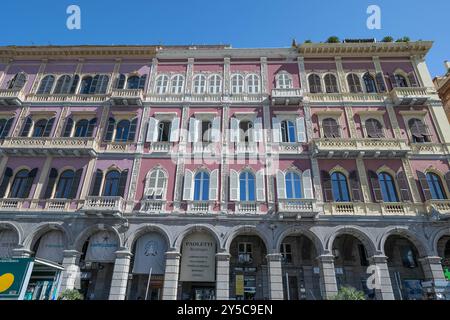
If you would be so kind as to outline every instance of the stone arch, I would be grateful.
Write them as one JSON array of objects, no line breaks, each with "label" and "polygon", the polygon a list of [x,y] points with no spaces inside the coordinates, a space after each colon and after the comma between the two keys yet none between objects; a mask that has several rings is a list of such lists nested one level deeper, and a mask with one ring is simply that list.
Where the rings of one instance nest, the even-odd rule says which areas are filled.
[{"label": "stone arch", "polygon": [[220,251],[220,250],[223,246],[222,247],[222,242],[216,231],[213,226],[205,224],[198,224],[194,225],[190,224],[192,225],[187,225],[186,228],[177,235],[173,244],[172,248],[179,252],[181,251],[181,244],[184,238],[188,235],[195,232],[205,232],[205,231],[211,235],[215,240],[217,244],[217,250]]},{"label": "stone arch", "polygon": [[24,238],[23,231],[20,225],[17,225],[11,222],[0,222],[0,232],[6,230],[10,230],[15,231],[18,237],[18,245],[21,245]]},{"label": "stone arch", "polygon": [[116,235],[119,241],[119,248],[123,248],[124,244],[123,237],[115,227],[105,225],[98,224],[90,226],[81,232],[75,240],[74,243],[74,249],[78,251],[78,252],[82,252],[83,246],[87,239],[98,231],[109,231]]},{"label": "stone arch", "polygon": [[167,229],[163,226],[161,226],[153,224],[146,224],[142,226],[141,226],[135,230],[125,239],[124,247],[129,248],[130,252],[132,250],[134,245],[139,238],[147,233],[149,233],[154,232],[159,234],[164,238],[167,243],[167,245],[170,249],[171,244],[173,243],[173,239],[171,239],[170,234]]},{"label": "stone arch", "polygon": [[73,241],[73,236],[71,232],[65,227],[64,227],[62,223],[50,222],[52,223],[41,223],[36,226],[32,232],[30,232],[28,236],[24,239],[23,246],[26,249],[31,251],[36,243],[42,236],[48,232],[53,231],[60,231],[62,232],[65,245],[65,249],[68,249],[70,245]]},{"label": "stone arch", "polygon": [[291,226],[281,232],[277,237],[275,243],[275,249],[278,249],[285,238],[289,236],[304,236],[310,240],[313,244],[317,255],[319,256],[325,252],[325,246],[321,239],[312,231],[306,228],[297,226]]},{"label": "stone arch", "polygon": [[426,240],[418,236],[411,231],[406,227],[401,227],[397,226],[395,227],[391,227],[386,230],[379,238],[377,242],[377,249],[385,255],[385,244],[387,239],[392,235],[396,235],[404,237],[410,241],[415,247],[419,254],[419,257],[422,257],[430,255],[430,249],[428,244]]},{"label": "stone arch", "polygon": [[233,228],[225,235],[224,248],[225,251],[228,252],[230,251],[231,244],[234,239],[238,236],[247,233],[249,233],[257,236],[260,237],[266,247],[267,252],[269,253],[274,249],[271,241],[267,238],[261,230],[257,229],[257,227],[253,225],[244,225],[242,226],[238,226]]},{"label": "stone arch", "polygon": [[332,234],[328,236],[325,242],[325,248],[328,252],[332,252],[333,244],[336,238],[342,235],[349,235],[353,236],[357,239],[363,244],[367,251],[369,257],[374,255],[378,252],[377,248],[376,243],[363,229],[357,226],[342,226],[335,229]]},{"label": "stone arch", "polygon": [[434,256],[439,256],[438,247],[438,243],[440,239],[446,236],[450,236],[450,227],[445,227],[447,228],[443,228],[436,231],[431,238],[430,244],[431,246],[431,250]]}]

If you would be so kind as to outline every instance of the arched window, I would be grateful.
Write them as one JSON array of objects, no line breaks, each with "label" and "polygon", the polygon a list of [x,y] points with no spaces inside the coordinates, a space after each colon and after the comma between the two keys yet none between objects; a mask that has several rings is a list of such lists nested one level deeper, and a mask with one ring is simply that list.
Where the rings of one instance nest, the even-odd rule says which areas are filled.
[{"label": "arched window", "polygon": [[295,126],[293,122],[288,120],[284,120],[280,122],[281,130],[282,142],[291,142],[291,143],[296,141],[296,135]]},{"label": "arched window", "polygon": [[166,75],[161,75],[157,77],[156,82],[156,90],[155,90],[157,94],[166,94],[168,90],[167,90],[169,82],[169,77]]},{"label": "arched window", "polygon": [[391,175],[385,172],[382,172],[378,174],[378,179],[380,184],[382,196],[384,202],[399,202],[398,197],[395,185],[395,183]]},{"label": "arched window", "polygon": [[206,76],[201,74],[194,76],[193,85],[193,93],[196,94],[205,94],[206,92]]},{"label": "arched window", "polygon": [[167,142],[170,140],[171,122],[169,121],[162,121],[158,123],[158,141],[161,142]]},{"label": "arched window", "polygon": [[247,93],[252,94],[258,94],[260,91],[260,83],[258,75],[254,74],[251,74],[247,76],[246,81],[247,89]]},{"label": "arched window", "polygon": [[323,133],[325,138],[339,138],[340,136],[340,131],[339,126],[336,120],[332,118],[327,118],[322,121]]},{"label": "arched window", "polygon": [[14,118],[9,118],[8,120],[6,119],[0,119],[0,139],[3,139],[7,137],[11,128]]},{"label": "arched window", "polygon": [[214,75],[209,76],[208,81],[208,93],[211,94],[218,94],[221,92],[222,88],[222,80],[221,76],[217,74],[212,74]]},{"label": "arched window", "polygon": [[234,74],[231,78],[231,84],[232,94],[242,94],[244,91],[244,78],[242,75],[238,74]]},{"label": "arched window", "polygon": [[143,90],[144,89],[147,77],[147,75],[145,74],[141,76],[132,76],[128,78],[127,83],[127,89],[139,89]]},{"label": "arched window", "polygon": [[89,94],[90,92],[93,80],[94,79],[90,76],[86,76],[82,78],[80,89],[80,94]]},{"label": "arched window", "polygon": [[53,92],[55,94],[68,94],[70,91],[72,83],[72,77],[69,75],[63,75],[58,78],[55,88]]},{"label": "arched window", "polygon": [[359,76],[353,73],[352,73],[347,76],[347,80],[349,88],[350,93],[362,93],[362,89],[359,77],[357,77]]},{"label": "arched window", "polygon": [[128,139],[128,137],[130,129],[130,121],[128,120],[122,120],[118,122],[116,130],[115,141],[118,142],[126,142]]},{"label": "arched window", "polygon": [[9,198],[28,198],[34,179],[37,173],[37,168],[30,171],[24,169],[17,172],[11,187],[10,191]]},{"label": "arched window", "polygon": [[240,136],[240,142],[250,142],[254,139],[251,138],[253,138],[251,133],[253,128],[253,123],[250,121],[241,121],[239,122]]},{"label": "arched window", "polygon": [[171,79],[171,93],[174,94],[179,94],[183,93],[184,85],[184,76],[180,75],[173,75]]},{"label": "arched window", "polygon": [[286,72],[280,72],[282,73],[278,73],[276,77],[276,87],[280,89],[288,89],[292,88],[292,78],[290,74]]},{"label": "arched window", "polygon": [[52,129],[55,118],[50,118],[52,119],[41,119],[36,122],[33,129],[32,137],[49,137]]},{"label": "arched window", "polygon": [[126,80],[126,75],[122,74],[121,74],[117,77],[115,85],[115,89],[124,89]]},{"label": "arched window", "polygon": [[19,72],[13,77],[9,83],[8,88],[8,89],[15,90],[21,90],[24,86],[27,80],[27,74],[23,72]]},{"label": "arched window", "polygon": [[165,172],[161,169],[157,168],[159,169],[154,169],[150,174],[147,179],[147,183],[145,191],[145,196],[149,199],[162,199],[164,195],[164,191],[166,187],[167,182],[167,178]]},{"label": "arched window", "polygon": [[384,137],[384,135],[383,128],[381,124],[378,120],[372,118],[365,120],[365,124],[367,135],[370,138],[380,138]]},{"label": "arched window", "polygon": [[368,93],[375,93],[377,92],[377,88],[375,80],[370,73],[366,72],[368,73],[364,74],[363,78],[367,94]]},{"label": "arched window", "polygon": [[308,78],[310,93],[320,93],[322,92],[321,81],[320,76],[316,74],[311,74]]},{"label": "arched window", "polygon": [[395,75],[395,80],[397,87],[408,87],[408,83],[405,76],[402,75],[398,73],[396,74]]},{"label": "arched window", "polygon": [[207,172],[201,171],[196,174],[194,180],[194,198],[192,198],[196,201],[204,201],[209,200],[209,175]]},{"label": "arched window", "polygon": [[96,75],[93,79],[90,87],[89,94],[104,94],[106,93],[109,81],[109,76],[107,75]]},{"label": "arched window", "polygon": [[43,78],[37,91],[37,94],[50,94],[53,87],[54,82],[55,78],[53,75],[48,75]]},{"label": "arched window", "polygon": [[240,188],[240,201],[255,201],[255,176],[252,172],[245,171],[240,174],[239,178]]},{"label": "arched window", "polygon": [[105,178],[104,190],[103,195],[106,196],[118,196],[119,194],[119,183],[121,179],[121,175],[118,170],[114,170],[108,172]]},{"label": "arched window", "polygon": [[413,141],[413,142],[418,143],[430,142],[431,140],[430,138],[431,136],[426,125],[424,124],[422,120],[415,118],[408,120],[408,125],[410,130]]},{"label": "arched window", "polygon": [[346,177],[343,173],[339,172],[334,172],[331,176],[332,189],[333,199],[336,202],[349,202],[350,200],[350,196]]},{"label": "arched window", "polygon": [[302,198],[302,187],[301,178],[299,174],[291,171],[286,174],[286,197],[289,199],[298,199]]},{"label": "arched window", "polygon": [[56,189],[55,193],[54,198],[59,199],[70,199],[71,197],[72,186],[74,181],[75,174],[74,171],[70,170],[66,170],[60,175],[58,183]]},{"label": "arched window", "polygon": [[74,137],[87,137],[87,134],[89,125],[89,121],[85,119],[84,119],[77,121],[75,128]]},{"label": "arched window", "polygon": [[339,92],[337,83],[337,79],[335,75],[331,74],[327,74],[324,78],[326,92],[329,93],[337,93]]},{"label": "arched window", "polygon": [[433,173],[427,173],[426,176],[432,199],[441,200],[447,199],[442,183],[440,178],[437,174]]}]

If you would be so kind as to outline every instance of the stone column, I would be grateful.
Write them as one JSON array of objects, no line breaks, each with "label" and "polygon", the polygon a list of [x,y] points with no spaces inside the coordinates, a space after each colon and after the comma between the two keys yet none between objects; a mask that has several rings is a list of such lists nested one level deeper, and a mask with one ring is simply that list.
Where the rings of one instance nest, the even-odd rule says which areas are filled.
[{"label": "stone column", "polygon": [[331,299],[334,295],[338,293],[336,278],[335,271],[334,260],[334,256],[331,254],[323,254],[317,258],[319,262],[320,274],[320,284],[322,296],[322,299]]},{"label": "stone column", "polygon": [[64,268],[62,273],[62,277],[60,289],[60,294],[66,290],[71,290],[76,288],[80,288],[80,268],[78,264],[80,256],[80,252],[73,250],[64,250],[64,256],[62,264]]},{"label": "stone column", "polygon": [[33,252],[30,250],[23,248],[16,248],[12,250],[13,254],[12,253],[13,258],[27,258],[31,257],[31,256]]},{"label": "stone column", "polygon": [[426,256],[428,257],[423,257],[418,260],[421,264],[424,274],[426,282],[427,281],[445,281],[445,277],[442,266],[441,262],[442,258],[438,256]]},{"label": "stone column", "polygon": [[50,157],[47,157],[43,166],[40,172],[39,178],[34,191],[34,194],[30,194],[29,197],[33,199],[33,201],[30,206],[32,207],[30,208],[36,208],[41,195],[45,184],[47,182],[51,164],[53,160],[53,156],[48,156]]},{"label": "stone column", "polygon": [[132,254],[127,250],[116,251],[116,256],[110,290],[109,296],[109,300],[125,300],[129,272],[130,262]]},{"label": "stone column", "polygon": [[283,285],[281,261],[282,257],[280,253],[273,253],[266,256],[268,263],[269,292],[270,298],[272,300],[283,300]]},{"label": "stone column", "polygon": [[179,276],[180,260],[181,254],[177,252],[166,252],[166,262],[164,283],[163,292],[163,296],[162,300],[177,300],[178,280]]},{"label": "stone column", "polygon": [[389,272],[387,262],[387,257],[383,255],[374,255],[368,259],[372,267],[375,267],[375,278],[373,283],[375,291],[375,298],[378,300],[395,300],[392,286]]},{"label": "stone column", "polygon": [[230,280],[229,276],[230,264],[230,254],[226,252],[216,253],[216,300],[229,300],[229,284]]}]

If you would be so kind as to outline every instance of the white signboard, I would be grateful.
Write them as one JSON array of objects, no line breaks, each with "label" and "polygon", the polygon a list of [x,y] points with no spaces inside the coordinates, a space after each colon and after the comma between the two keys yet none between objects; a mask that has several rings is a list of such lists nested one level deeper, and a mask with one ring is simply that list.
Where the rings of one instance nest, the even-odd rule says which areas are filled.
[{"label": "white signboard", "polygon": [[133,274],[149,274],[150,268],[152,269],[152,274],[163,275],[165,272],[165,254],[167,250],[167,244],[164,238],[160,234],[156,233],[147,233],[139,238],[136,243],[136,248],[134,257]]},{"label": "white signboard", "polygon": [[61,231],[50,231],[42,236],[40,240],[38,248],[36,253],[36,257],[39,258],[61,264],[63,262],[63,258],[64,244],[63,235]]},{"label": "white signboard", "polygon": [[182,244],[181,269],[180,281],[193,282],[215,282],[215,265],[216,243],[214,239],[210,235],[202,233],[193,233],[185,238]]},{"label": "white signboard", "polygon": [[0,258],[11,258],[13,253],[12,250],[17,246],[18,242],[18,236],[16,232],[12,230],[2,230],[4,231],[0,231]]},{"label": "white signboard", "polygon": [[119,245],[117,237],[111,232],[107,231],[101,231],[96,233],[90,237],[85,261],[90,262],[100,262],[109,263],[114,262],[116,257],[115,253],[118,249]]}]

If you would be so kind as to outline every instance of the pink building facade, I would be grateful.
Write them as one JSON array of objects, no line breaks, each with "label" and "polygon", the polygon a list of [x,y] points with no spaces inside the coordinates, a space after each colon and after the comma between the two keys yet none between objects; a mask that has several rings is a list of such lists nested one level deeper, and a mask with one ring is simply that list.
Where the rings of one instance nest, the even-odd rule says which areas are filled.
[{"label": "pink building facade", "polygon": [[[449,218],[450,210],[449,124],[424,60],[431,42],[387,43],[304,44],[297,47],[274,49],[236,49],[226,46],[166,47],[147,46],[101,47],[0,47],[0,52],[0,258],[34,256],[64,267],[60,290],[79,288],[87,299],[138,299],[144,297],[148,278],[148,266],[152,266],[150,299],[330,299],[342,286],[353,286],[372,299],[415,299],[433,295],[436,286],[445,282],[444,269],[450,266]],[[376,267],[379,282],[368,285],[369,267]],[[406,288],[421,286],[423,297]],[[435,284],[431,289],[421,285],[429,280]],[[201,261],[195,259],[197,250],[202,251]]]}]

